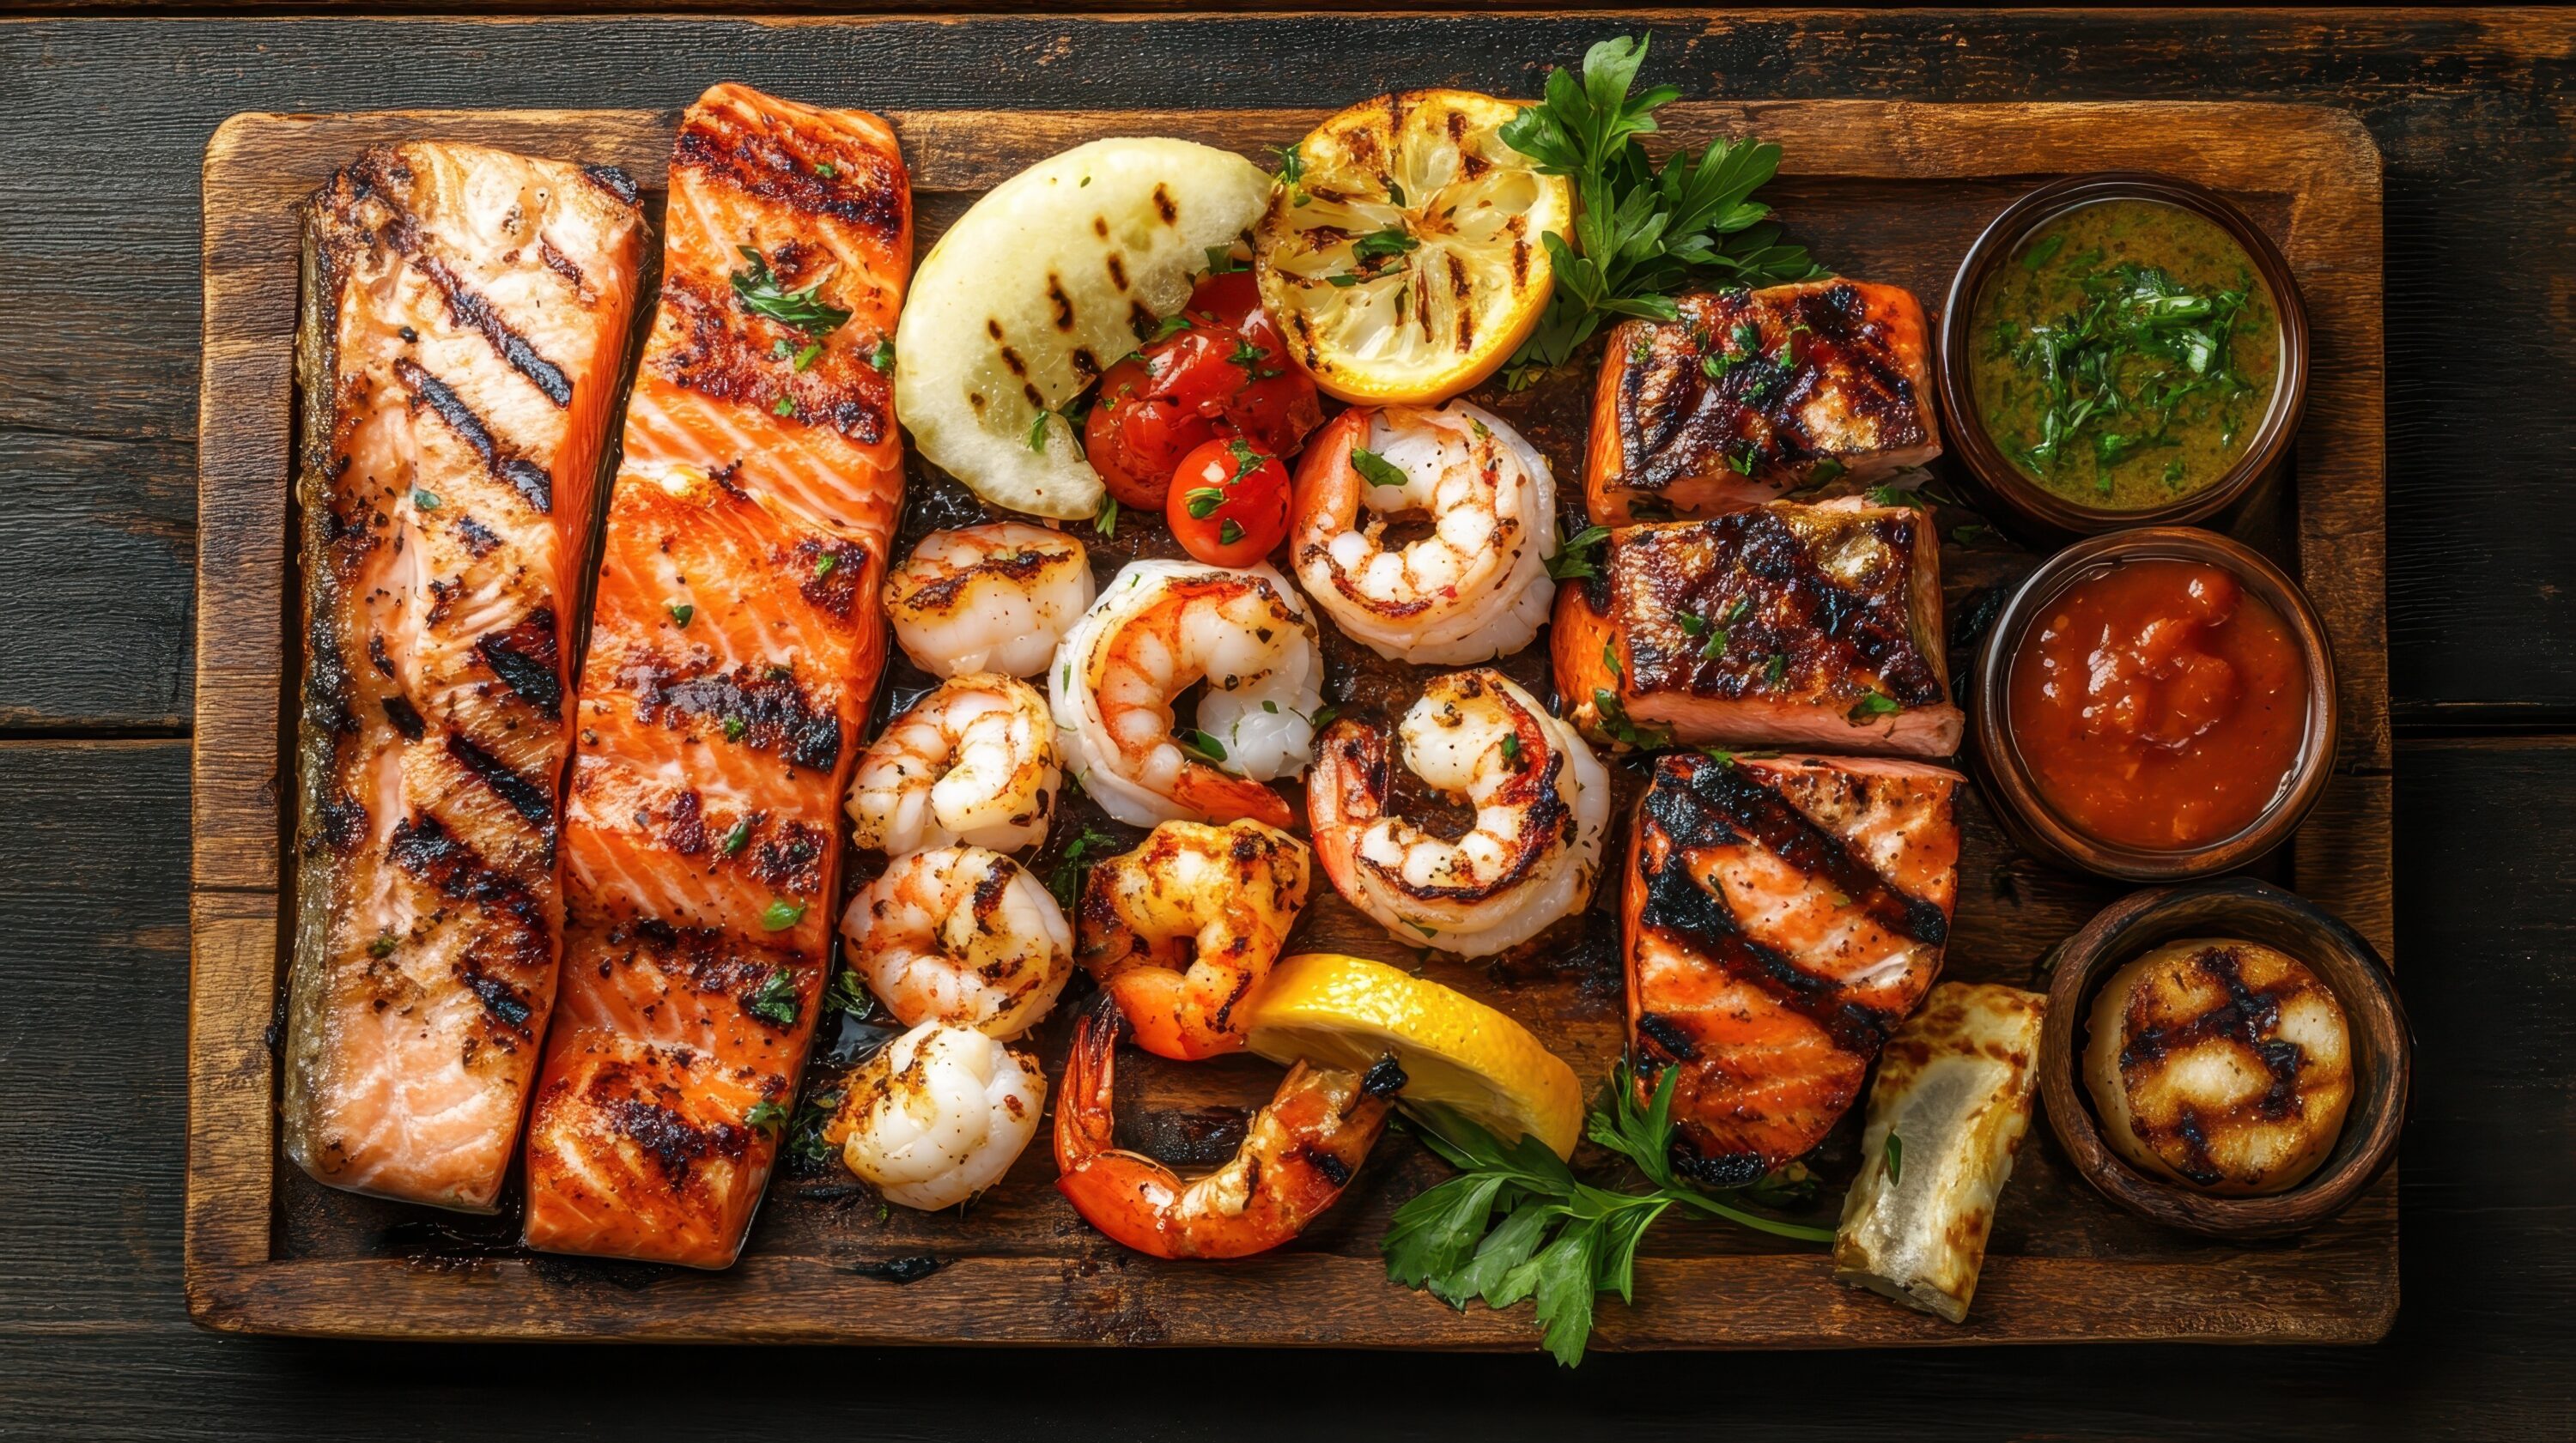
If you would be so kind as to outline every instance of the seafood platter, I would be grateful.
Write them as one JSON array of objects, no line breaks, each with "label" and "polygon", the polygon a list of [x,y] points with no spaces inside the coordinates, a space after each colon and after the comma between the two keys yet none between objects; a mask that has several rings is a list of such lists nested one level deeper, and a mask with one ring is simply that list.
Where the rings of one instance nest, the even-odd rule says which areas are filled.
[{"label": "seafood platter", "polygon": [[2395,1310],[2394,1150],[2409,1050],[2387,954],[2385,704],[2379,613],[2377,157],[2348,118],[2281,107],[1682,103],[1626,37],[1564,59],[1535,98],[1421,89],[1320,112],[895,113],[721,83],[676,111],[237,116],[209,148],[189,1255],[191,1311],[216,1328],[387,1336],[1275,1344],[1587,1349],[2114,1338],[2366,1340]]}]

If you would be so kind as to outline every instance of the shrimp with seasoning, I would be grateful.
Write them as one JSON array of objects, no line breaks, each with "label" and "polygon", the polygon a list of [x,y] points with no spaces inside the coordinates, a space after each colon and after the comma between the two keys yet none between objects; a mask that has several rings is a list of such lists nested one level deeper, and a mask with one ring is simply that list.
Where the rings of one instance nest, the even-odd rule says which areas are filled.
[{"label": "shrimp with seasoning", "polygon": [[1237,1156],[1211,1174],[1185,1181],[1156,1159],[1114,1148],[1114,1052],[1122,1022],[1114,1001],[1105,997],[1078,1020],[1056,1112],[1057,1187],[1084,1219],[1121,1245],[1166,1259],[1244,1257],[1287,1243],[1337,1200],[1384,1128],[1401,1072],[1391,1067],[1360,1074],[1300,1062],[1289,1071],[1273,1098],[1253,1115]]},{"label": "shrimp with seasoning", "polygon": [[1004,1040],[1018,1037],[1050,1010],[1072,972],[1072,933],[1051,893],[1012,859],[978,846],[952,846],[901,856],[854,897],[841,922],[847,960],[878,999],[908,1028],[933,1019],[959,1025]]},{"label": "shrimp with seasoning", "polygon": [[1245,1020],[1307,897],[1311,866],[1307,846],[1292,836],[1259,823],[1241,820],[1220,827],[1184,822],[1164,822],[1136,849],[1091,868],[1078,911],[1081,963],[1114,999],[1145,1050],[1176,1060],[1198,1060],[1243,1050]]},{"label": "shrimp with seasoning", "polygon": [[1338,722],[1326,732],[1307,794],[1313,835],[1323,866],[1343,896],[1404,941],[1474,958],[1503,952],[1585,905],[1597,878],[1612,795],[1607,772],[1576,733],[1499,672],[1481,668],[1435,677],[1399,724],[1403,765],[1427,786],[1476,810],[1472,827],[1455,841],[1441,839],[1410,818],[1390,812],[1390,755],[1384,726],[1355,718]]},{"label": "shrimp with seasoning", "polygon": [[847,804],[857,845],[895,855],[958,843],[1007,852],[1043,842],[1061,783],[1054,724],[1044,698],[1031,684],[999,673],[976,673],[949,679],[887,725],[856,765]]},{"label": "shrimp with seasoning", "polygon": [[[1234,569],[1166,560],[1144,560],[1121,569],[1059,647],[1048,684],[1066,758],[1080,784],[1113,819],[1140,827],[1171,819],[1222,822],[1244,817],[1282,828],[1292,820],[1286,802],[1263,782],[1303,770],[1321,697],[1322,658],[1316,631],[1299,594],[1269,566]],[[1206,686],[1187,745],[1175,737],[1174,699],[1203,680]]]},{"label": "shrimp with seasoning", "polygon": [[1037,1134],[1047,1083],[1035,1058],[974,1030],[928,1019],[885,1046],[848,1078],[841,1103],[822,1133],[825,1142],[841,1146],[844,1166],[895,1204],[927,1211],[964,1203],[998,1182]]},{"label": "shrimp with seasoning", "polygon": [[1093,603],[1094,587],[1085,546],[1075,538],[1025,522],[996,522],[930,533],[887,578],[882,597],[896,637],[906,655],[925,672],[944,678],[989,671],[1031,677],[1046,666],[1064,632]]},{"label": "shrimp with seasoning", "polygon": [[[1344,632],[1389,659],[1454,666],[1509,654],[1529,645],[1547,619],[1555,588],[1546,565],[1557,549],[1554,480],[1543,455],[1499,418],[1462,400],[1439,407],[1356,407],[1341,414],[1311,441],[1299,466],[1292,506],[1292,549],[1297,577]],[[1390,526],[1427,521],[1430,534],[1389,545]]]}]

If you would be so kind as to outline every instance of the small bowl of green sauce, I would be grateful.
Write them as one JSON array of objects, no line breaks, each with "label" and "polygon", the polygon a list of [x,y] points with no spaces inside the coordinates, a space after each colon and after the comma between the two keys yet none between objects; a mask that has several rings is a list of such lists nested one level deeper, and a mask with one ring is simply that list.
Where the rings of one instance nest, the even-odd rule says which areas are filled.
[{"label": "small bowl of green sauce", "polygon": [[2305,307],[2279,248],[2230,202],[2198,184],[2146,173],[2101,173],[2067,178],[2034,191],[2003,211],[1971,247],[1947,296],[1941,340],[1942,389],[1953,448],[1996,497],[2044,528],[2081,534],[2199,521],[2231,506],[2284,458],[2303,413],[2309,346]]}]

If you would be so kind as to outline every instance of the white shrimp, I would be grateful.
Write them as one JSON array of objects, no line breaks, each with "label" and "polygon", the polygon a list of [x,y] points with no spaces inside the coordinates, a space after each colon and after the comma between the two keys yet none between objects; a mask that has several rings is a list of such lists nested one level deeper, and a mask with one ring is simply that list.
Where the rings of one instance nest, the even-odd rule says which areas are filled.
[{"label": "white shrimp", "polygon": [[1019,522],[998,522],[930,533],[888,576],[884,589],[884,603],[902,650],[919,668],[942,678],[987,671],[1029,678],[1046,666],[1065,629],[1080,617],[1095,597],[1087,552],[1081,541],[1043,527]]},{"label": "white shrimp", "polygon": [[1019,1036],[1051,1009],[1072,971],[1073,934],[1053,896],[1012,859],[978,846],[950,846],[902,856],[855,896],[841,923],[847,959],[878,999],[907,1027],[934,1020],[964,1026],[1006,1040]]},{"label": "white shrimp", "polygon": [[1444,840],[1390,810],[1388,739],[1383,725],[1354,719],[1338,722],[1326,732],[1307,791],[1315,850],[1339,892],[1403,941],[1477,958],[1505,951],[1587,904],[1597,875],[1612,796],[1607,772],[1578,735],[1497,670],[1477,669],[1434,677],[1399,725],[1403,765],[1433,789],[1477,809],[1473,826],[1455,841]]},{"label": "white shrimp", "polygon": [[[1455,665],[1506,655],[1527,646],[1547,619],[1555,589],[1546,565],[1557,549],[1554,481],[1544,456],[1500,419],[1461,400],[1436,409],[1408,406],[1350,409],[1310,440],[1296,478],[1292,548],[1298,578],[1343,631],[1388,658],[1433,665]],[[1431,524],[1431,534],[1391,547],[1384,540],[1390,523],[1419,518]]]},{"label": "white shrimp", "polygon": [[1055,727],[1044,697],[1029,683],[995,672],[950,678],[892,721],[856,763],[847,804],[857,845],[895,855],[959,842],[1009,852],[1044,841],[1061,782]]},{"label": "white shrimp", "polygon": [[998,1181],[1036,1135],[1046,1092],[1046,1081],[1034,1058],[976,1031],[929,1019],[887,1045],[849,1077],[841,1103],[822,1134],[826,1142],[840,1144],[844,1163],[853,1174],[877,1186],[885,1200],[928,1212],[966,1202]]},{"label": "white shrimp", "polygon": [[[1264,781],[1305,768],[1323,668],[1315,628],[1298,593],[1268,565],[1237,570],[1169,560],[1145,560],[1123,568],[1060,646],[1049,679],[1052,705],[1067,763],[1082,786],[1116,820],[1145,827],[1166,820],[1228,821],[1246,817],[1280,828],[1291,822],[1287,805]],[[1204,678],[1190,747],[1174,737],[1173,699]]]}]

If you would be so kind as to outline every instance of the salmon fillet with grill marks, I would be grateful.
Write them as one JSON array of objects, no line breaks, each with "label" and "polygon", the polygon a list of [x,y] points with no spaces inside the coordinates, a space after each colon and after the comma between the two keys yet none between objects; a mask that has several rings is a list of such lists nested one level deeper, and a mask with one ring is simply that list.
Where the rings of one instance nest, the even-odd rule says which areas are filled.
[{"label": "salmon fillet with grill marks", "polygon": [[282,1114],[287,1155],[321,1182],[355,1191],[470,1211],[491,1211],[506,1174],[555,987],[561,923],[557,807],[567,745],[564,701],[600,465],[635,300],[647,224],[624,174],[464,144],[417,143],[367,152],[308,201],[304,315],[297,350],[305,406],[299,480],[306,614],[295,956],[291,970]]},{"label": "salmon fillet with grill marks", "polygon": [[1665,1068],[1679,1069],[1672,1107],[1677,1163],[1712,1186],[1742,1186],[1815,1147],[1859,1095],[1867,1067],[1897,1025],[1919,1005],[1938,973],[1955,900],[1960,836],[1953,797],[1963,778],[1943,768],[1905,761],[1793,756],[1725,761],[1692,752],[1660,757],[1643,798],[1622,904],[1630,1021],[1641,1099],[1649,1099]]},{"label": "salmon fillet with grill marks", "polygon": [[[727,84],[709,91],[683,117],[672,158],[662,299],[630,403],[576,713],[580,734],[567,801],[565,985],[529,1127],[526,1240],[532,1248],[719,1268],[733,1262],[765,1185],[824,990],[839,854],[838,804],[883,657],[881,587],[902,489],[889,377],[870,360],[894,328],[912,257],[909,183],[891,128],[866,112],[813,109]],[[814,284],[821,312],[791,299]]]},{"label": "salmon fillet with grill marks", "polygon": [[1550,641],[1558,690],[1571,705],[1570,718],[1595,739],[1653,745],[1793,746],[1943,756],[1956,752],[1965,724],[1948,686],[1936,537],[1928,512],[1846,499],[1814,505],[1778,502],[1704,521],[1621,528],[1606,539],[1595,577],[1559,589]]},{"label": "salmon fillet with grill marks", "polygon": [[1595,397],[1587,463],[1587,503],[1593,520],[1602,525],[1711,516],[1831,481],[1862,487],[1940,455],[1925,312],[1917,298],[1898,287],[1835,278],[1761,289],[1680,296],[1676,321],[1625,320],[1610,330]]}]

